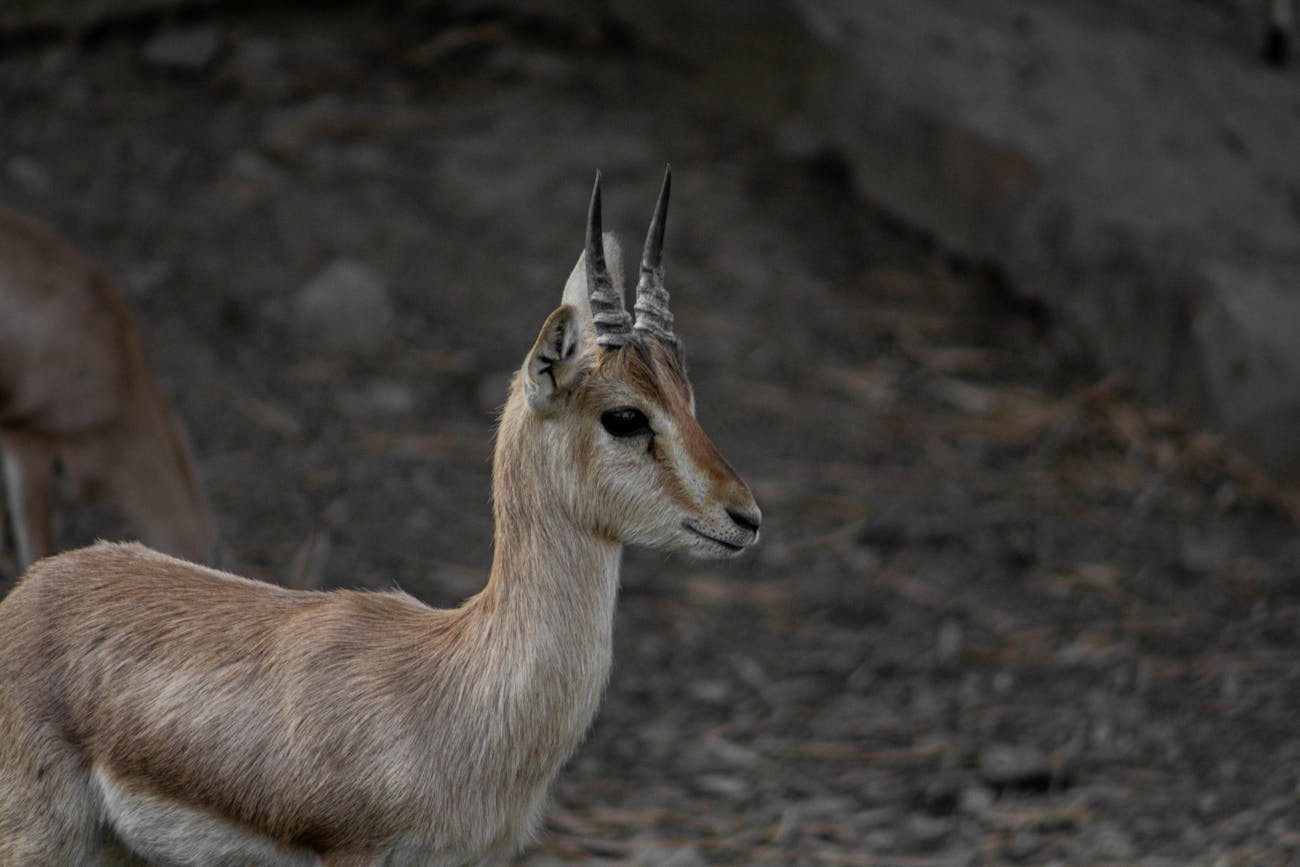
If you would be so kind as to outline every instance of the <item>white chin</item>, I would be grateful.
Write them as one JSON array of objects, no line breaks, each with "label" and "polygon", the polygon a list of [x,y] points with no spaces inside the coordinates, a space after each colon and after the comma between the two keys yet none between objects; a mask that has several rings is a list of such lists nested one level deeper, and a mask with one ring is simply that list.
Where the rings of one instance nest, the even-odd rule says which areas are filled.
[{"label": "white chin", "polygon": [[727,544],[719,541],[703,537],[687,531],[687,535],[681,539],[682,544],[679,549],[699,559],[725,559],[734,558],[744,552],[745,548]]}]

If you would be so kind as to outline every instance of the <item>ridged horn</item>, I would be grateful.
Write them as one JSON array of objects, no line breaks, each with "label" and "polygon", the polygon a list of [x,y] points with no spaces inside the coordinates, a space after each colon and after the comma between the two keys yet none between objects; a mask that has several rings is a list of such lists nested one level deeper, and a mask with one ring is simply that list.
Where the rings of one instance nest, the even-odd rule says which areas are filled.
[{"label": "ridged horn", "polygon": [[635,315],[634,329],[650,334],[669,346],[676,344],[673,316],[669,308],[669,295],[664,283],[662,258],[665,224],[671,184],[671,166],[667,166],[643,251],[634,307]]},{"label": "ridged horn", "polygon": [[624,345],[631,336],[632,318],[626,310],[621,295],[615,291],[614,284],[606,265],[602,238],[601,219],[600,172],[597,171],[589,210],[585,251],[587,284],[593,323],[598,344],[607,347],[619,347]]}]

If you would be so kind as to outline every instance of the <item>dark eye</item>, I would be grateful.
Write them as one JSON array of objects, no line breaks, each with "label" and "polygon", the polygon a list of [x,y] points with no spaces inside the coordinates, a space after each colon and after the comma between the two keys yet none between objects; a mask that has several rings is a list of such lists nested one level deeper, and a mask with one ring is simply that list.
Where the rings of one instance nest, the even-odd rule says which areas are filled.
[{"label": "dark eye", "polygon": [[606,411],[602,414],[600,419],[603,426],[612,436],[621,438],[635,436],[650,432],[649,422],[646,416],[638,409],[631,407],[624,407]]}]

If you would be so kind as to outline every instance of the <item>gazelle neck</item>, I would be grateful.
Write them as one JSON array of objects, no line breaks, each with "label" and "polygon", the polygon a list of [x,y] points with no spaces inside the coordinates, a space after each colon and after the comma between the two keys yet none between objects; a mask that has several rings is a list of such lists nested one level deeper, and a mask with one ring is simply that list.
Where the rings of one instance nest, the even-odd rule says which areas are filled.
[{"label": "gazelle neck", "polygon": [[564,473],[572,471],[572,456],[564,455],[562,444],[549,440],[544,423],[525,410],[516,391],[503,414],[494,461],[495,550],[491,573],[486,588],[465,606],[483,640],[474,642],[480,653],[489,655],[500,678],[503,711],[528,718],[531,729],[548,731],[546,751],[554,751],[557,764],[563,761],[585,732],[597,710],[611,667],[613,618],[617,596],[622,545],[580,525],[563,501]]},{"label": "gazelle neck", "polygon": [[540,490],[516,499],[514,495],[496,498],[494,552],[491,574],[480,598],[500,611],[498,616],[519,617],[539,623],[602,626],[608,629],[612,622],[618,587],[622,545],[582,529],[563,512],[549,507]]},{"label": "gazelle neck", "polygon": [[493,462],[494,555],[491,573],[484,594],[497,604],[521,608],[520,613],[530,618],[553,614],[563,619],[612,620],[622,545],[581,524],[566,501],[565,491],[581,484],[576,476],[583,457],[571,454],[563,441],[545,422],[526,410],[518,387],[511,394],[501,418]]}]

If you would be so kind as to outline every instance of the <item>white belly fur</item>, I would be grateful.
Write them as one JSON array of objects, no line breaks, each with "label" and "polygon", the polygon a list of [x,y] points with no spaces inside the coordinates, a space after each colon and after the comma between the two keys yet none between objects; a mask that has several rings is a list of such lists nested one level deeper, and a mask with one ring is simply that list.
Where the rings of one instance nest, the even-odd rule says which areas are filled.
[{"label": "white belly fur", "polygon": [[[98,765],[93,773],[110,829],[132,853],[154,863],[185,867],[320,867],[321,861],[310,851],[286,849],[271,839],[205,811],[163,797],[135,792],[118,784]],[[384,867],[457,867],[488,863],[494,859],[477,850],[457,851],[438,847],[418,835],[405,836],[391,841],[375,863]],[[528,811],[528,829],[517,829],[510,839],[527,838],[546,804],[546,792],[542,788]],[[515,847],[504,840],[500,848],[507,851]]]},{"label": "white belly fur", "polygon": [[211,814],[168,799],[133,792],[118,785],[98,766],[94,771],[94,778],[101,794],[109,825],[122,842],[136,854],[150,861],[181,867],[243,867],[253,864],[263,867],[319,867],[319,859],[310,852],[286,849],[267,838]]}]

